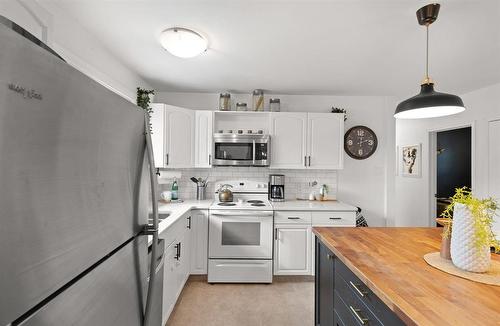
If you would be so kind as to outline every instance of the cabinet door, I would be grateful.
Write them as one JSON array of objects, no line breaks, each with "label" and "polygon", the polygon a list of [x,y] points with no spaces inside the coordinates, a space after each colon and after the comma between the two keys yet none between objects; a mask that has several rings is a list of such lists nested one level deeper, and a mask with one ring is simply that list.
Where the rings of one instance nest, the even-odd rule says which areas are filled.
[{"label": "cabinet door", "polygon": [[176,274],[177,276],[177,294],[180,295],[183,287],[189,276],[190,272],[190,267],[191,239],[191,232],[188,228],[179,239],[178,241],[180,245],[179,256],[179,264],[178,269]]},{"label": "cabinet door", "polygon": [[307,164],[309,168],[318,169],[342,169],[343,167],[344,114],[324,113],[308,113],[308,160]]},{"label": "cabinet door", "polygon": [[186,168],[193,167],[194,163],[194,126],[195,114],[193,110],[185,109],[167,105],[165,105],[166,114],[165,115],[165,134],[166,151],[165,156],[165,166],[171,168]]},{"label": "cabinet door", "polygon": [[289,113],[282,112],[278,113],[271,113],[271,168],[280,168],[301,169],[306,168],[306,164],[305,159],[306,155],[307,119],[307,113]]},{"label": "cabinet door", "polygon": [[311,275],[311,227],[307,225],[282,225],[278,224],[275,228],[275,264],[274,275]]},{"label": "cabinet door", "polygon": [[315,263],[316,261],[315,276],[315,325],[332,325],[334,318],[334,257],[330,250],[327,248],[316,238],[316,256]]},{"label": "cabinet door", "polygon": [[164,167],[165,159],[164,161],[165,155],[165,110],[163,104],[152,104],[152,112],[150,118],[151,128],[152,126],[151,134],[152,144],[154,155],[155,166],[159,168]]},{"label": "cabinet door", "polygon": [[208,210],[192,210],[192,224],[191,251],[191,274],[207,274],[207,266],[208,238]]},{"label": "cabinet door", "polygon": [[199,110],[195,112],[195,167],[200,168],[206,168],[211,167],[212,151],[213,125],[213,111],[201,111]]},{"label": "cabinet door", "polygon": [[178,287],[177,274],[177,270],[179,265],[179,261],[177,259],[177,246],[178,244],[175,240],[173,243],[166,247],[165,251],[164,262],[164,269],[163,292],[163,298],[162,321],[162,325],[165,325],[173,309],[177,299],[177,291]]}]

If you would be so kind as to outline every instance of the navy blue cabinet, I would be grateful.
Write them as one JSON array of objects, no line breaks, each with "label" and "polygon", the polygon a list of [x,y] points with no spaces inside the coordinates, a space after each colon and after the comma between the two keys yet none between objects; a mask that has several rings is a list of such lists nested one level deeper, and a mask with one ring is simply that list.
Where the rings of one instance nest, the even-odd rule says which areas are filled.
[{"label": "navy blue cabinet", "polygon": [[315,294],[315,322],[316,326],[330,326],[359,325],[363,326],[370,325],[376,325],[397,326],[405,324],[360,280],[354,275],[350,269],[337,258],[333,254],[323,243],[316,238],[316,253]]}]

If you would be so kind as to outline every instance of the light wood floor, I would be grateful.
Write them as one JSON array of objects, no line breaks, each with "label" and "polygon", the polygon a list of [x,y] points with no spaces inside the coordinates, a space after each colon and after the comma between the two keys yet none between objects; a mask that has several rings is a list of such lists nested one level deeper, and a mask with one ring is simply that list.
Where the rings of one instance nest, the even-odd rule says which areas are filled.
[{"label": "light wood floor", "polygon": [[166,326],[248,326],[312,326],[314,322],[314,282],[309,279],[289,277],[276,278],[271,285],[259,284],[209,284],[203,279],[190,279],[186,285],[177,304],[168,321]]}]

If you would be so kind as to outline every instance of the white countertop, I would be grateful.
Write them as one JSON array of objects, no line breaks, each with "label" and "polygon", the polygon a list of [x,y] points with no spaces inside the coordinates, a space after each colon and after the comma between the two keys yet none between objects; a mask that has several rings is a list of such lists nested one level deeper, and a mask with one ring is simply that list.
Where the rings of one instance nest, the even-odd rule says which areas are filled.
[{"label": "white countertop", "polygon": [[297,200],[287,200],[283,202],[272,202],[273,209],[277,211],[357,211],[357,207],[342,202],[336,201],[319,201]]},{"label": "white countertop", "polygon": [[[356,207],[337,201],[319,201],[297,200],[288,200],[283,202],[272,202],[273,209],[276,211],[357,211]],[[158,210],[159,214],[166,213],[170,213],[169,217],[159,223],[158,233],[161,233],[174,223],[187,212],[192,209],[209,209],[214,199],[208,199],[206,200],[186,200],[181,203],[172,203],[168,204],[160,203],[158,205]],[[148,236],[148,243],[150,244],[152,240],[152,236]]]},{"label": "white countertop", "polygon": [[[172,203],[166,204],[162,203],[158,203],[158,210],[159,214],[166,213],[171,213],[168,217],[159,223],[158,229],[158,233],[161,233],[178,220],[179,218],[192,209],[208,209],[214,200],[210,199],[208,200],[186,200],[181,203]],[[148,244],[152,243],[152,236],[148,236]]]}]

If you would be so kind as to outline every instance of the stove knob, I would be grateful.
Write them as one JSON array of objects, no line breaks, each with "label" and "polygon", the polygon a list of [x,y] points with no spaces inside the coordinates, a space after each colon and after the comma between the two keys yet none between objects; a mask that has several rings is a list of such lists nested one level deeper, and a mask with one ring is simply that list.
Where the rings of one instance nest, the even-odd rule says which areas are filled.
[{"label": "stove knob", "polygon": [[263,184],[263,187],[266,188],[267,188],[267,184]]},{"label": "stove knob", "polygon": [[257,184],[257,188],[261,188],[262,185],[261,184]]}]

